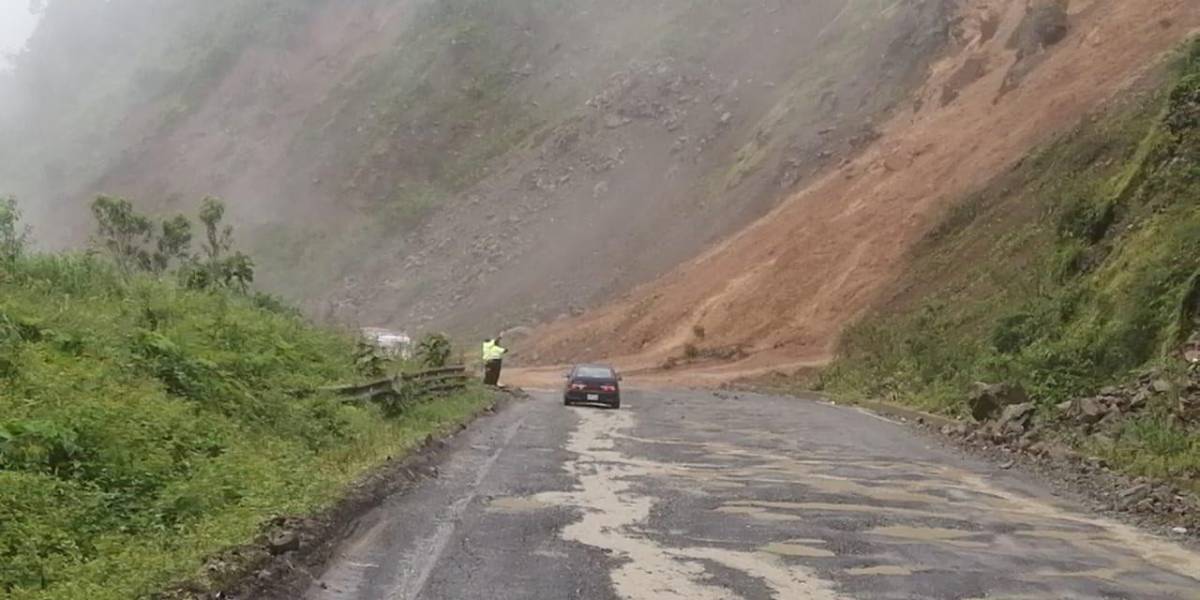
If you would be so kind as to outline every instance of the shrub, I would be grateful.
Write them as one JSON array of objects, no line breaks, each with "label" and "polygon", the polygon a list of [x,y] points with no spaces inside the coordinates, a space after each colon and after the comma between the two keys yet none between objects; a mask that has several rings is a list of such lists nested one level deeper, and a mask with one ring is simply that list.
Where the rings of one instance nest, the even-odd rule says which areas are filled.
[{"label": "shrub", "polygon": [[426,335],[417,346],[416,357],[421,364],[429,368],[439,368],[447,366],[453,351],[453,346],[447,335],[434,333]]},{"label": "shrub", "polygon": [[0,198],[0,266],[13,263],[17,259],[22,256],[27,245],[28,231],[21,223],[21,214],[14,198]]}]

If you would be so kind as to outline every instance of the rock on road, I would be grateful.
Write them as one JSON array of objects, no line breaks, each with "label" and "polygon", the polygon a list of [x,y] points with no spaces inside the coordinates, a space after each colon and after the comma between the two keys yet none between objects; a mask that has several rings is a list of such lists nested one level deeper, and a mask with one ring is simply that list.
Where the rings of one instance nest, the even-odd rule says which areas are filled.
[{"label": "rock on road", "polygon": [[538,600],[591,599],[662,600],[1077,598],[1200,599],[1200,554],[1113,521],[1080,512],[1017,474],[963,456],[903,427],[867,413],[812,401],[751,395],[729,400],[702,392],[630,392],[623,411],[563,406],[557,394],[543,393],[513,404],[456,438],[438,476],[366,515],[310,589],[308,600]]}]

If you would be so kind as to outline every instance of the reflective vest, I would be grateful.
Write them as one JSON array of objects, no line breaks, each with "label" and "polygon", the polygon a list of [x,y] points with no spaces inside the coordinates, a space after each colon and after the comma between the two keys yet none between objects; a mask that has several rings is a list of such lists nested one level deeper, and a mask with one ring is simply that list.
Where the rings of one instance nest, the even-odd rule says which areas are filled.
[{"label": "reflective vest", "polygon": [[482,354],[483,361],[501,360],[507,351],[493,340],[488,340],[483,343]]}]

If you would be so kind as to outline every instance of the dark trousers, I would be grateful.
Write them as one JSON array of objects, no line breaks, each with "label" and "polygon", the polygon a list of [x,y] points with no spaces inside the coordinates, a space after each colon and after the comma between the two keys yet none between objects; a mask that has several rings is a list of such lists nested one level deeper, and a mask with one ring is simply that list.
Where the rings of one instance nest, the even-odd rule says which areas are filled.
[{"label": "dark trousers", "polygon": [[500,378],[502,367],[502,360],[499,359],[487,361],[485,364],[485,371],[484,384],[490,386],[497,386]]}]

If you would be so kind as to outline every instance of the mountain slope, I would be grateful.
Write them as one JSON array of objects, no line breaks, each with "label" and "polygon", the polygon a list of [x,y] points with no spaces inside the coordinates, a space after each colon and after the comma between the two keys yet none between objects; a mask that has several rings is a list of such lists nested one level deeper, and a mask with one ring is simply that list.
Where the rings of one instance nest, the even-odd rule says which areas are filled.
[{"label": "mountain slope", "polygon": [[[1195,490],[1200,467],[1200,275],[1200,125],[1200,44],[1198,40],[1166,75],[1150,78],[1134,92],[957,204],[915,248],[901,278],[884,289],[879,308],[847,331],[834,364],[821,378],[828,389],[842,395],[881,398],[966,416],[972,383],[989,380],[1023,386],[1035,403],[1039,423],[1113,465],[1143,476],[1171,477]],[[1078,406],[1101,406],[1103,414],[1083,415]]]},{"label": "mountain slope", "polygon": [[933,67],[931,77],[911,107],[886,124],[883,137],[864,154],[789,199],[769,215],[653,284],[641,287],[614,304],[583,317],[545,327],[524,354],[533,361],[557,362],[594,354],[621,357],[631,366],[655,366],[670,357],[750,356],[727,369],[733,375],[767,369],[825,363],[831,355],[842,327],[874,304],[887,284],[902,274],[909,249],[926,234],[949,204],[1019,161],[1029,148],[1070,127],[1114,96],[1200,26],[1200,15],[1186,2],[1171,0],[1144,2],[1072,2],[1057,26],[1042,2],[978,0],[962,6],[962,25],[966,33],[957,49]]},{"label": "mountain slope", "polygon": [[17,75],[27,101],[7,134],[29,142],[8,147],[0,158],[0,181],[24,198],[44,240],[76,245],[88,234],[83,204],[98,191],[130,196],[155,212],[184,210],[208,193],[226,197],[254,248],[265,284],[302,302],[311,313],[359,324],[479,331],[537,322],[596,303],[669,269],[773,207],[780,194],[864,147],[876,134],[873,123],[904,97],[951,34],[949,1],[879,3],[875,0],[745,3],[702,1],[649,3],[626,0],[598,4],[585,0],[472,0],[267,3],[221,0],[201,6],[181,0],[116,0],[98,7],[54,2]]}]

